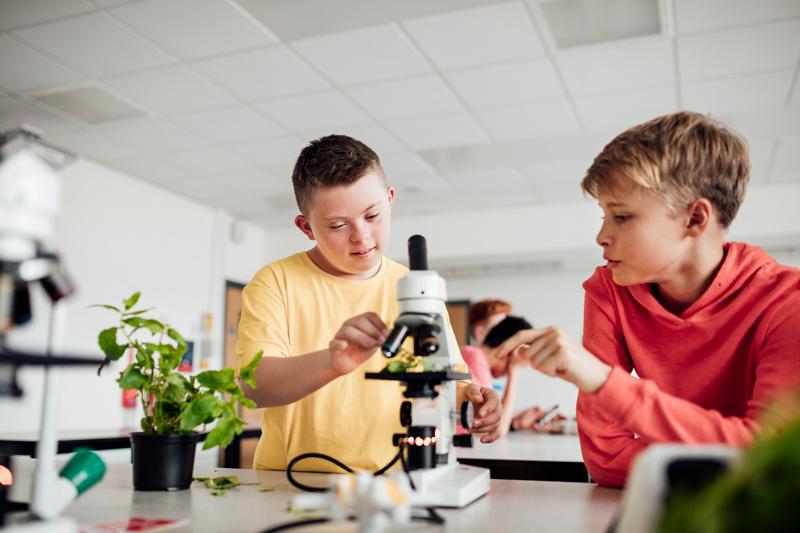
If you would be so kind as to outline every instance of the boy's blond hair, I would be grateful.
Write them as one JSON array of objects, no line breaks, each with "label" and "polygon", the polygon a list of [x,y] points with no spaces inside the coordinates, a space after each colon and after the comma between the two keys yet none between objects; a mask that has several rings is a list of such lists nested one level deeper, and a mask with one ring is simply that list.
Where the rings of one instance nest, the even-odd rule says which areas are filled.
[{"label": "boy's blond hair", "polygon": [[608,143],[595,159],[581,183],[581,189],[596,198],[600,192],[612,189],[621,184],[616,181],[621,176],[663,198],[674,212],[682,209],[701,197],[709,200],[715,208],[719,224],[724,228],[728,227],[734,218],[742,201],[749,178],[749,161],[747,145],[743,139],[709,117],[694,112],[676,112],[649,121],[626,130]]}]

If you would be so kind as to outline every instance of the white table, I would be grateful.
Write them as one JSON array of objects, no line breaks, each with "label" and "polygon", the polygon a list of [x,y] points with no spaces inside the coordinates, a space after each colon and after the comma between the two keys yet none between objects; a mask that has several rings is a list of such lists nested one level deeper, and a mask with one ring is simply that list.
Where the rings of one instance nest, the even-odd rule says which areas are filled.
[{"label": "white table", "polygon": [[[284,472],[235,469],[196,468],[195,476],[237,475],[242,482],[257,482],[261,485],[237,487],[223,496],[214,496],[203,484],[195,482],[189,490],[173,492],[137,492],[132,490],[130,464],[111,464],[103,481],[70,505],[63,515],[75,518],[83,527],[135,517],[185,519],[186,524],[168,531],[183,532],[254,532],[297,519],[286,510],[290,497],[298,492],[288,483]],[[491,493],[460,510],[444,509],[439,512],[445,519],[444,531],[474,532],[509,531],[536,531],[540,533],[604,532],[619,506],[622,492],[589,484],[533,481],[492,480]],[[16,482],[12,494],[15,499],[27,498],[32,460],[26,459],[18,466]],[[394,531],[443,531],[437,526],[416,522]],[[300,474],[297,478],[308,483],[320,483],[322,474]],[[355,531],[354,524],[341,524],[341,527],[323,526],[326,531]],[[273,492],[259,492],[263,488],[273,488]],[[307,528],[299,531],[310,531],[315,529]]]},{"label": "white table", "polygon": [[478,438],[473,438],[473,448],[457,448],[456,454],[460,462],[489,468],[494,479],[540,480],[551,481],[588,481],[589,477],[584,465],[577,435],[555,435],[526,431],[516,431],[507,435],[490,444],[481,443]]}]

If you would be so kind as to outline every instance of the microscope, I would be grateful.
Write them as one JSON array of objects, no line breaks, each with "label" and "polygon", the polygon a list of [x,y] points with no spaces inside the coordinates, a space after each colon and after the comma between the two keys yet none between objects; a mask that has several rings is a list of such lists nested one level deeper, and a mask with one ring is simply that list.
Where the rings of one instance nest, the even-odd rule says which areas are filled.
[{"label": "microscope", "polygon": [[[29,510],[38,521],[15,524],[7,531],[17,533],[40,531],[59,532],[78,532],[78,526],[71,520],[57,518],[60,512],[75,498],[101,479],[106,466],[94,452],[80,449],[60,472],[56,471],[55,459],[57,446],[56,421],[58,370],[59,366],[92,366],[104,363],[104,359],[60,356],[64,321],[63,301],[74,292],[74,287],[58,256],[48,248],[59,204],[59,179],[55,171],[72,159],[71,155],[40,142],[37,133],[27,128],[0,133],[0,396],[18,397],[24,394],[17,380],[18,369],[23,366],[42,366],[45,370],[42,415],[30,505],[7,500],[5,487],[0,486],[0,529],[4,525],[7,512]],[[29,288],[36,282],[42,287],[52,303],[47,350],[45,354],[25,353],[8,347],[5,336],[9,331],[30,321],[33,316]],[[0,466],[10,467],[10,460],[0,456]]]},{"label": "microscope", "polygon": [[421,506],[463,507],[490,491],[490,475],[487,469],[458,464],[456,460],[454,445],[471,443],[471,435],[456,435],[456,424],[459,419],[464,428],[471,427],[472,405],[465,401],[456,412],[456,381],[469,379],[470,374],[455,371],[457,347],[451,339],[446,305],[446,282],[434,271],[428,270],[426,239],[420,235],[413,235],[408,242],[409,263],[410,271],[398,282],[397,295],[401,311],[381,349],[386,358],[396,357],[407,337],[413,338],[414,355],[422,357],[423,371],[366,373],[366,379],[399,381],[405,388],[403,395],[407,400],[402,403],[399,415],[401,424],[408,429],[406,433],[393,435],[394,443],[407,449],[407,467],[417,494],[415,499]]}]

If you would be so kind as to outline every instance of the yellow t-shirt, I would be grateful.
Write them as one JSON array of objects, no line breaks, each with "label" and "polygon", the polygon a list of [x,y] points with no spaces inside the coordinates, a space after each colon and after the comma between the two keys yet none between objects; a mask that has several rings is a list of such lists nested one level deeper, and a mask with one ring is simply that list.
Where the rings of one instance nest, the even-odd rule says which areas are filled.
[{"label": "yellow t-shirt", "polygon": [[[397,282],[408,269],[384,256],[378,274],[367,280],[351,280],[339,278],[321,271],[304,251],[263,267],[245,288],[236,351],[240,364],[244,364],[260,349],[266,357],[291,357],[325,349],[345,320],[372,310],[390,327],[400,312],[396,297]],[[265,408],[262,420],[262,434],[255,453],[254,467],[261,469],[285,469],[290,460],[301,453],[322,452],[355,469],[373,471],[389,462],[397,452],[392,443],[392,434],[404,431],[399,422],[399,408],[403,399],[399,382],[364,379],[365,372],[378,372],[386,365],[386,359],[377,351],[372,357],[353,372],[338,378],[297,402],[279,407]],[[297,470],[329,472],[341,471],[331,463],[315,459],[309,459],[297,464]],[[466,367],[458,354],[459,367]]]}]

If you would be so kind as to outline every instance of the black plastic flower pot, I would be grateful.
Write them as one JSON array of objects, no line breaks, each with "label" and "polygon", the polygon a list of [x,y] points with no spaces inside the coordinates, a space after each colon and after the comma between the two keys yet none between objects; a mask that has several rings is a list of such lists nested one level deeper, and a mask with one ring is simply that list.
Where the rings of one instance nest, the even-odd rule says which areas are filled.
[{"label": "black plastic flower pot", "polygon": [[133,485],[135,490],[146,491],[171,491],[188,489],[192,481],[195,454],[196,446],[202,435],[197,433],[166,435],[149,434],[141,432],[135,432],[130,434],[131,444],[131,453],[133,468]]}]

